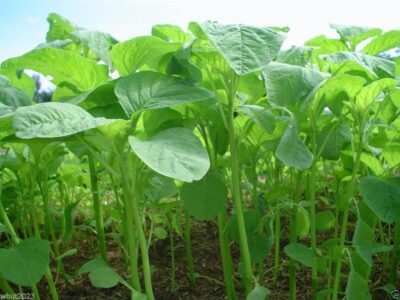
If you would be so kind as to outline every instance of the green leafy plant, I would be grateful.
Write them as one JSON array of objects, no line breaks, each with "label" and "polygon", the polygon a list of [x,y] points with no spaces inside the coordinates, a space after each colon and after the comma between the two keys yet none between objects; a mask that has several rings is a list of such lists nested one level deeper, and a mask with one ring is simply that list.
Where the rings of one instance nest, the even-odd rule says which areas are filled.
[{"label": "green leafy plant", "polygon": [[[111,288],[121,284],[130,292],[132,299],[156,299],[152,278],[157,269],[151,258],[151,248],[162,240],[168,246],[171,270],[169,291],[174,294],[179,290],[176,270],[178,246],[183,245],[188,278],[195,289],[199,278],[214,279],[198,273],[193,248],[193,229],[202,222],[216,223],[224,288],[227,299],[271,299],[281,274],[288,274],[288,299],[298,299],[298,277],[309,272],[311,280],[306,288],[315,299],[369,299],[386,283],[397,286],[400,251],[400,189],[399,185],[400,143],[399,129],[400,125],[399,60],[383,58],[383,53],[399,45],[399,30],[384,32],[378,28],[332,25],[339,38],[318,36],[301,45],[282,50],[288,28],[223,25],[217,22],[190,23],[187,31],[172,25],[154,25],[151,34],[119,42],[107,33],[86,30],[55,14],[50,14],[46,42],[21,56],[8,59],[0,65],[0,289],[10,295],[19,287],[29,288],[40,299],[38,285],[45,276],[52,299],[58,299],[57,284],[60,276],[67,282],[86,273],[94,288]],[[68,258],[80,252],[78,234],[95,234],[94,256],[72,275],[64,271]],[[32,70],[50,76],[55,88],[51,103],[35,103],[34,83],[23,71]],[[107,244],[111,238],[120,247],[126,272],[118,272],[109,256]],[[77,213],[84,219],[79,225],[74,222]]]}]

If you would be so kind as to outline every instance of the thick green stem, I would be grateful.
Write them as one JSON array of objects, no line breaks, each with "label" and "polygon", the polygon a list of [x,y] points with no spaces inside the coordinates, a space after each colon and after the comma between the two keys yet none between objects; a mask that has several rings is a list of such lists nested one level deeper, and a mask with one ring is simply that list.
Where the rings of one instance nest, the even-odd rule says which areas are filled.
[{"label": "thick green stem", "polygon": [[309,177],[310,201],[310,223],[311,243],[311,247],[313,255],[312,266],[312,291],[313,299],[316,299],[317,291],[317,283],[318,279],[317,266],[317,250],[316,227],[316,197],[315,193],[316,169],[316,162],[313,162],[311,169],[311,174]]},{"label": "thick green stem", "polygon": [[338,252],[340,256],[338,257],[336,265],[334,280],[333,291],[333,295],[332,299],[337,300],[339,291],[340,280],[342,261],[341,253],[343,252],[345,242],[347,233],[347,228],[349,212],[349,200],[353,193],[360,164],[362,151],[363,147],[363,129],[362,131],[363,126],[360,126],[359,137],[359,142],[358,149],[353,169],[352,177],[350,182],[348,188],[341,199],[344,203],[344,209],[341,229],[340,238],[340,242]]},{"label": "thick green stem", "polygon": [[[252,197],[253,206],[256,211],[261,211],[261,208],[260,203],[258,197],[258,191],[257,187],[258,183],[258,179],[257,168],[256,169],[257,163],[257,150],[255,150],[252,156],[253,157],[252,162],[252,172],[253,170],[252,179],[252,192],[251,199]],[[264,276],[264,260],[263,260],[257,264],[258,278],[258,282],[262,285],[263,285],[265,277]]]},{"label": "thick green stem", "polygon": [[[133,221],[136,226],[136,231],[138,234],[140,250],[141,250],[142,265],[144,278],[145,288],[146,293],[149,300],[155,300],[152,287],[150,265],[147,244],[139,211],[139,209],[136,197],[134,197],[135,193],[135,186],[129,187],[128,177],[129,179],[126,169],[126,165],[121,157],[119,157],[120,169],[125,188],[129,193],[130,197],[126,198],[126,209],[128,226],[130,226],[128,234],[131,235],[135,234],[131,221],[133,218]],[[133,172],[132,184],[135,185],[136,181],[136,165],[134,165]]]},{"label": "thick green stem", "polygon": [[230,249],[229,246],[228,235],[226,229],[226,211],[224,210],[218,214],[218,225],[219,235],[220,249],[222,260],[225,288],[228,300],[236,300],[237,298],[233,278],[233,267]]},{"label": "thick green stem", "polygon": [[136,199],[132,199],[134,200],[130,202],[132,205],[134,221],[136,225],[139,237],[139,244],[141,252],[142,260],[142,265],[144,277],[145,287],[146,293],[149,300],[154,300],[155,298],[153,293],[151,277],[150,263],[149,260],[148,249],[146,240],[143,229],[143,225],[140,218],[138,205]]},{"label": "thick green stem", "polygon": [[311,247],[313,255],[312,262],[312,273],[311,277],[312,283],[312,296],[314,300],[316,299],[317,293],[318,278],[317,263],[317,249],[316,226],[316,188],[315,184],[317,179],[317,161],[318,157],[317,153],[316,132],[314,125],[317,122],[311,118],[312,128],[312,137],[311,135],[312,143],[312,148],[314,159],[311,168],[311,172],[308,177],[308,182],[310,197],[310,227],[311,243]]},{"label": "thick green stem", "polygon": [[[57,300],[59,299],[57,291],[53,277],[51,271],[50,267],[47,267],[45,272],[45,276],[48,283],[50,293],[53,300]],[[35,237],[40,238],[41,238],[40,230],[39,229],[37,216],[36,212],[33,214],[32,214],[34,226],[34,233]]]},{"label": "thick green stem", "polygon": [[280,259],[280,248],[281,228],[281,215],[279,210],[278,210],[275,215],[275,219],[274,246],[274,267],[273,278],[273,282],[276,283],[278,274],[279,273]]},{"label": "thick green stem", "polygon": [[193,286],[197,285],[196,284],[194,271],[194,267],[192,254],[191,241],[191,225],[190,218],[188,214],[186,214],[185,217],[185,227],[184,238],[185,254],[187,262],[189,277],[190,280]]},{"label": "thick green stem", "polygon": [[103,260],[108,261],[106,243],[105,238],[104,225],[102,213],[102,209],[99,195],[98,180],[96,172],[96,168],[94,160],[93,155],[89,153],[88,156],[90,174],[91,186],[93,202],[93,208],[95,216],[96,228],[97,233],[98,237],[99,247],[100,253]]},{"label": "thick green stem", "polygon": [[397,279],[398,267],[400,259],[400,221],[397,221],[395,227],[395,234],[393,246],[392,255],[391,267],[390,276],[390,282],[394,285],[398,284],[397,283]]},{"label": "thick green stem", "polygon": [[33,285],[32,287],[32,291],[34,295],[34,299],[40,299],[40,295],[36,285]]},{"label": "thick green stem", "polygon": [[131,282],[134,289],[140,292],[141,288],[137,263],[138,258],[137,251],[137,243],[135,238],[136,234],[134,226],[134,219],[132,213],[132,205],[133,197],[128,180],[128,175],[126,171],[123,163],[120,158],[120,166],[123,192],[124,204],[125,210],[124,208],[125,215],[124,226],[125,236],[129,240],[127,241],[131,273]]},{"label": "thick green stem", "polygon": [[240,176],[238,159],[237,148],[237,142],[235,137],[235,133],[233,121],[233,114],[230,113],[228,117],[230,147],[231,156],[232,188],[233,203],[235,210],[237,221],[240,241],[241,259],[243,266],[244,273],[243,274],[244,278],[243,279],[245,289],[247,294],[251,291],[252,287],[253,274],[251,261],[247,237],[244,220],[240,188]]},{"label": "thick green stem", "polygon": [[237,150],[238,143],[236,136],[234,124],[234,110],[237,87],[239,78],[234,73],[230,79],[230,89],[227,91],[229,103],[229,111],[226,119],[228,128],[231,162],[231,170],[232,192],[233,202],[237,220],[239,235],[239,240],[241,256],[241,261],[243,265],[243,282],[247,295],[252,289],[253,273],[252,266],[244,220],[240,186],[240,175],[238,157],[238,148]]},{"label": "thick green stem", "polygon": [[171,225],[170,227],[169,225],[169,234],[170,246],[171,264],[171,291],[174,292],[176,288],[176,284],[175,267],[175,253],[174,234],[174,230]]},{"label": "thick green stem", "polygon": [[[297,239],[296,225],[297,225],[297,204],[300,200],[301,190],[302,174],[303,173],[299,172],[296,177],[295,190],[293,198],[294,204],[291,211],[291,229],[290,234],[289,243],[295,243]],[[296,300],[296,266],[297,262],[294,259],[290,258],[289,267],[289,300]]]},{"label": "thick green stem", "polygon": [[1,180],[0,178],[0,215],[7,229],[9,234],[10,234],[12,239],[15,244],[18,244],[19,242],[19,238],[16,232],[7,215],[4,207],[2,202],[1,195],[2,190],[1,189],[2,187]]},{"label": "thick green stem", "polygon": [[11,295],[15,294],[15,293],[11,287],[8,283],[4,278],[0,276],[0,287],[6,294]]},{"label": "thick green stem", "polygon": [[124,251],[124,262],[126,267],[130,266],[129,265],[129,254],[128,256],[129,250],[129,246],[127,232],[128,232],[127,227],[127,223],[125,219],[125,212],[119,196],[118,189],[118,187],[111,173],[109,175],[112,185],[113,191],[115,198],[116,204],[118,211],[119,216],[122,224],[122,235],[123,239],[122,240]]},{"label": "thick green stem", "polygon": [[[51,216],[50,210],[49,197],[48,190],[47,181],[43,181],[45,182],[39,182],[39,186],[42,196],[44,206],[45,222],[47,228],[48,228],[51,240],[52,240],[54,247],[54,254],[57,259],[60,255],[59,245],[56,236]],[[57,268],[60,273],[65,277],[63,278],[67,278],[67,277],[63,264],[62,260],[60,259],[61,260],[57,260]]]},{"label": "thick green stem", "polygon": [[51,267],[47,267],[45,272],[45,276],[48,283],[50,293],[53,300],[58,300],[59,298],[55,284],[50,268]]}]

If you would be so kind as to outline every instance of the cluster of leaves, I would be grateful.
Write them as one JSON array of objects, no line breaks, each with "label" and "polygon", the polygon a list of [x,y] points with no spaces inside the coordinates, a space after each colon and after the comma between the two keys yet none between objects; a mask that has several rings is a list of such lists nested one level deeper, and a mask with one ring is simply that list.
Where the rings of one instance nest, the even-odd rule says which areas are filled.
[{"label": "cluster of leaves", "polygon": [[[350,270],[345,286],[346,300],[371,299],[373,290],[383,287],[369,284],[376,254],[390,273],[389,284],[396,285],[400,251],[400,183],[398,175],[400,160],[400,120],[399,59],[388,60],[379,55],[400,45],[400,31],[332,25],[339,35],[338,39],[319,36],[307,41],[304,47],[296,46],[282,51],[285,28],[262,28],[244,25],[222,25],[216,22],[189,23],[189,33],[173,25],[155,25],[150,35],[119,42],[107,34],[78,27],[56,14],[50,14],[46,43],[21,56],[8,59],[0,65],[0,169],[1,231],[13,237],[10,247],[0,249],[0,287],[7,292],[9,287],[4,279],[17,285],[34,287],[45,273],[50,287],[54,281],[48,269],[50,249],[47,239],[51,241],[58,272],[68,279],[61,260],[75,251],[59,252],[60,239],[66,245],[74,230],[73,213],[85,197],[92,192],[93,209],[102,259],[97,258],[84,265],[77,274],[88,273],[94,287],[108,288],[120,283],[132,290],[132,297],[154,299],[148,253],[152,238],[170,238],[172,254],[174,232],[184,239],[190,277],[194,281],[190,244],[190,216],[200,221],[218,219],[225,287],[228,299],[237,299],[237,289],[232,278],[235,267],[230,256],[231,240],[240,244],[242,285],[249,299],[264,299],[270,291],[264,287],[265,275],[276,277],[281,267],[280,247],[283,234],[290,236],[284,251],[290,261],[290,299],[296,299],[296,272],[299,267],[311,269],[313,299],[336,299],[342,288],[342,261]],[[120,239],[132,277],[127,282],[107,264],[102,209],[106,209],[114,228],[113,237]],[[22,71],[30,69],[51,77],[56,87],[52,102],[33,104],[34,84]],[[263,266],[273,246],[275,266],[271,274],[264,271]],[[146,297],[142,292],[137,263],[140,248]],[[107,208],[102,207],[99,195],[114,194],[107,202]],[[281,221],[286,219],[291,227],[281,231]],[[18,264],[25,266],[23,272],[13,272]],[[232,215],[227,208],[231,201],[234,209]],[[26,237],[20,242],[17,232]],[[320,233],[330,238],[318,239]]]}]

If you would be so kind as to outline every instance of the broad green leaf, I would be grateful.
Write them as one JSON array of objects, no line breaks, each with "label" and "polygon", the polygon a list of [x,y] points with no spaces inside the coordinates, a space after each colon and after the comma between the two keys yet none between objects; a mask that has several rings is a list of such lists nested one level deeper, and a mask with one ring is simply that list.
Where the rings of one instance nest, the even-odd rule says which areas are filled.
[{"label": "broad green leaf", "polygon": [[11,135],[15,133],[15,131],[12,125],[13,121],[13,114],[14,108],[6,106],[0,103],[0,140],[4,139],[6,137]]},{"label": "broad green leaf", "polygon": [[[390,94],[390,97],[394,105],[398,108],[400,108],[400,89],[393,89]],[[400,64],[399,67],[398,69],[400,69]]]},{"label": "broad green leaf", "polygon": [[126,142],[128,136],[130,132],[130,128],[131,124],[128,120],[114,120],[114,122],[108,123],[100,126],[94,130],[91,130],[85,134],[84,138],[92,145],[101,151],[109,152],[113,150],[113,147],[122,147]]},{"label": "broad green leaf", "polygon": [[308,267],[312,267],[313,259],[313,253],[311,249],[302,244],[297,243],[293,243],[286,246],[285,245],[284,251],[289,257],[299,262]]},{"label": "broad green leaf", "polygon": [[268,99],[273,104],[281,106],[287,106],[309,95],[317,85],[321,84],[329,75],[327,74],[303,67],[274,62],[272,62],[262,71],[264,76]]},{"label": "broad green leaf", "polygon": [[165,108],[150,110],[144,112],[143,117],[143,125],[144,129],[149,136],[153,136],[158,132],[170,128],[179,127],[183,127],[183,118],[181,114],[177,111],[167,107]]},{"label": "broad green leaf", "polygon": [[35,81],[30,77],[26,74],[22,72],[13,70],[8,70],[0,68],[0,75],[6,76],[7,77],[9,81],[9,85],[10,85],[19,89],[26,93],[28,95],[29,99],[33,99],[35,92],[36,87],[35,85]]},{"label": "broad green leaf", "polygon": [[246,300],[264,300],[270,293],[270,291],[266,288],[257,284],[253,290],[247,295]]},{"label": "broad green leaf", "polygon": [[72,40],[68,39],[66,40],[56,40],[49,42],[43,43],[38,45],[36,48],[57,48],[61,49],[66,48],[66,46],[70,45],[74,42]]},{"label": "broad green leaf", "polygon": [[[341,69],[341,73],[355,73],[357,74],[359,70],[363,70],[373,79],[384,78],[388,77],[393,78],[395,77],[396,65],[394,62],[382,58],[354,52],[348,52],[344,51],[327,55],[323,55],[322,58],[328,62],[334,65],[339,65]],[[357,71],[357,66],[359,69]]]},{"label": "broad green leaf", "polygon": [[304,207],[300,206],[297,208],[296,219],[296,233],[298,237],[303,238],[307,236],[309,232],[310,228],[310,219],[308,211],[304,208]]},{"label": "broad green leaf", "polygon": [[[250,123],[248,127],[244,125],[246,120],[244,117],[240,116],[235,118],[235,123],[238,129],[246,129],[246,132],[242,132],[241,135],[245,136],[246,142],[248,142],[245,147],[249,147],[253,149],[256,149],[262,145],[266,142],[278,138],[282,135],[283,131],[278,135],[271,137],[276,134],[274,132],[273,135],[269,135],[263,128],[259,126],[254,123]],[[251,149],[246,149],[246,152],[241,150],[245,150],[243,142],[239,148],[239,155],[241,155],[244,160],[242,160],[245,164],[249,164],[253,155],[249,150]],[[245,120],[239,123],[237,123],[242,118]]]},{"label": "broad green leaf", "polygon": [[29,238],[24,240],[23,240],[17,245],[8,249],[0,248],[0,273],[2,277],[17,285],[29,287],[39,282],[49,265],[50,259],[50,246],[48,241],[37,238]]},{"label": "broad green leaf", "polygon": [[400,46],[400,30],[392,30],[387,32],[386,32],[376,37],[369,43],[364,47],[362,51],[367,54],[372,55],[376,55],[388,50],[395,48]]},{"label": "broad green leaf", "polygon": [[380,108],[380,109],[377,114],[379,119],[384,121],[386,124],[390,124],[396,120],[397,116],[397,108],[393,100],[392,94],[393,89],[388,91],[387,91],[386,95],[387,95],[383,100],[384,102]]},{"label": "broad green leaf", "polygon": [[359,218],[356,223],[356,224],[352,240],[354,246],[355,245],[367,245],[372,244],[375,239],[375,234],[373,229],[366,223],[361,219]]},{"label": "broad green leaf", "polygon": [[158,239],[163,240],[161,239],[166,239],[168,237],[168,233],[164,228],[160,227],[156,227],[153,232],[155,237]]},{"label": "broad green leaf", "polygon": [[73,231],[74,221],[74,212],[77,206],[79,205],[80,201],[81,200],[79,200],[67,205],[64,209],[64,224],[63,240],[64,242],[68,240],[70,238]]},{"label": "broad green leaf", "polygon": [[202,81],[202,74],[200,70],[195,65],[191,63],[190,58],[190,47],[185,47],[187,48],[182,48],[172,55],[172,56],[169,60],[168,65],[166,70],[168,75],[177,75],[182,77],[189,81],[194,83]]},{"label": "broad green leaf", "polygon": [[391,246],[386,245],[378,243],[374,243],[376,244],[364,245],[356,245],[355,248],[357,253],[369,267],[372,267],[373,260],[372,259],[373,255],[377,253],[383,252],[387,252],[391,251],[393,247]]},{"label": "broad green leaf", "polygon": [[316,230],[320,232],[325,232],[329,230],[334,227],[335,223],[336,223],[336,219],[334,215],[330,210],[325,210],[327,211],[318,212],[316,215]]},{"label": "broad green leaf", "polygon": [[285,36],[267,28],[261,28],[239,24],[235,25],[222,25],[216,22],[212,22],[208,21],[200,25],[202,29],[218,51],[225,59],[233,70],[239,75],[245,75],[263,68],[276,57],[284,40]]},{"label": "broad green leaf", "polygon": [[317,49],[313,50],[313,54],[316,55],[332,53],[339,51],[347,51],[348,49],[346,45],[343,41],[336,39],[332,39],[328,38],[324,35],[319,35],[309,40],[304,43],[305,46],[314,47]]},{"label": "broad green leaf", "polygon": [[7,76],[0,74],[0,89],[1,89],[8,86],[10,81]]},{"label": "broad green leaf", "polygon": [[272,134],[274,130],[275,126],[275,121],[276,123],[275,117],[268,109],[261,106],[255,105],[242,105],[238,107],[238,111],[243,114],[247,116],[254,122],[264,129],[267,133]]},{"label": "broad green leaf", "polygon": [[165,177],[158,174],[154,174],[149,180],[149,187],[144,188],[144,193],[150,201],[155,203],[156,202],[164,198],[171,197],[177,194],[178,194],[178,190],[172,178]]},{"label": "broad green leaf", "polygon": [[279,144],[275,152],[276,157],[283,162],[286,166],[293,167],[301,170],[305,170],[311,166],[313,159],[313,155],[308,148],[304,144],[298,135],[296,126],[292,124],[289,124],[284,132],[282,136]]},{"label": "broad green leaf", "polygon": [[378,35],[382,32],[382,30],[378,28],[370,28],[364,27],[350,26],[346,26],[331,24],[330,27],[338,32],[338,33],[342,39],[348,42],[352,45],[353,49],[361,42],[371,37]]},{"label": "broad green leaf", "polygon": [[174,25],[167,24],[164,24],[160,25],[154,25],[152,28],[152,35],[157,37],[165,41],[170,42],[179,43],[183,44],[191,40],[192,36],[188,33],[184,31],[179,27]]},{"label": "broad green leaf", "polygon": [[121,276],[108,266],[104,266],[106,267],[101,267],[96,269],[89,273],[89,277],[90,281],[93,286],[93,287],[102,288],[111,288],[115,286],[121,282],[122,280]]},{"label": "broad green leaf", "polygon": [[[260,213],[257,211],[252,210],[254,211],[246,211],[242,214],[244,219],[246,232],[247,236],[252,236],[256,234],[259,230],[258,231],[260,224],[261,220]],[[237,216],[235,212],[231,217],[230,220],[227,230],[232,240],[239,242],[240,239],[239,234],[237,219]]]},{"label": "broad green leaf", "polygon": [[334,77],[329,78],[323,85],[318,92],[319,95],[323,95],[327,105],[329,108],[335,115],[340,116],[342,111],[344,101],[350,101],[354,99],[359,92],[363,87],[366,82],[364,78],[358,76],[354,76],[346,74],[341,74]]},{"label": "broad green leaf", "polygon": [[[227,152],[229,144],[229,139],[228,132],[223,123],[221,119],[216,119],[216,121],[213,120],[212,126],[209,127],[209,135],[212,143],[215,150],[219,155],[223,155]],[[212,118],[208,118],[209,120]]]},{"label": "broad green leaf", "polygon": [[368,293],[369,295],[368,289],[369,291],[368,283],[363,277],[356,272],[357,271],[352,270],[349,275],[349,276],[345,292],[346,298],[346,299],[351,300],[363,300],[368,299]]},{"label": "broad green leaf", "polygon": [[61,40],[65,40],[69,38],[71,33],[77,28],[76,25],[72,24],[72,23],[61,16],[55,13],[50,13],[47,18],[47,20],[49,24],[49,29],[46,36],[46,41],[50,42],[52,41]]},{"label": "broad green leaf", "polygon": [[392,248],[382,244],[374,243],[375,239],[375,233],[373,229],[365,222],[359,218],[356,223],[356,225],[352,240],[353,245],[355,248],[357,253],[364,262],[370,267],[372,266],[372,256],[377,253],[380,252],[390,251]]},{"label": "broad green leaf", "polygon": [[210,220],[216,217],[220,211],[224,210],[227,197],[228,191],[222,178],[217,173],[209,173],[198,181],[194,181],[190,183],[184,183],[181,189],[181,199],[184,207],[189,214],[201,220]]},{"label": "broad green leaf", "polygon": [[277,62],[293,65],[302,66],[304,67],[310,60],[313,49],[310,47],[292,46],[292,47],[286,50],[281,50],[278,55],[276,59]]},{"label": "broad green leaf", "polygon": [[391,144],[384,148],[383,151],[382,155],[385,159],[387,162],[389,168],[392,168],[400,164],[400,144]]},{"label": "broad green leaf", "polygon": [[35,105],[22,107],[18,108],[15,113],[13,122],[13,126],[16,132],[16,136],[23,139],[42,138],[51,138],[62,137],[74,134],[103,125],[115,121],[102,118],[96,118],[91,115],[80,107],[71,104],[50,102],[51,103],[43,103]]},{"label": "broad green leaf", "polygon": [[367,109],[380,94],[384,91],[388,89],[394,88],[397,84],[397,81],[393,79],[386,78],[384,79],[378,80],[373,82],[361,89],[361,90],[356,97],[356,104],[358,108],[362,111],[366,111]]},{"label": "broad green leaf", "polygon": [[248,104],[250,105],[256,103],[261,98],[265,97],[265,86],[264,81],[258,73],[259,72],[255,72],[241,77],[238,88],[238,95],[244,94],[243,97],[245,100],[245,102],[241,101],[241,104]]},{"label": "broad green leaf", "polygon": [[110,55],[114,68],[118,71],[121,76],[125,76],[135,72],[145,67],[150,69],[157,70],[159,61],[165,54],[177,51],[182,45],[178,43],[170,43],[153,36],[144,36],[142,37],[137,37],[130,40],[118,43],[111,50]]},{"label": "broad green leaf", "polygon": [[127,114],[129,116],[136,112],[151,109],[155,109],[173,106],[190,102],[208,100],[212,98],[213,94],[206,89],[199,86],[191,85],[184,82],[179,78],[150,71],[142,71],[119,79],[115,87],[115,91],[120,103]]},{"label": "broad green leaf", "polygon": [[93,258],[93,259],[87,262],[78,269],[77,274],[77,275],[81,275],[85,273],[89,273],[97,269],[106,267],[107,265],[107,264],[103,259],[99,258]]},{"label": "broad green leaf", "polygon": [[49,75],[54,79],[52,80],[55,84],[68,83],[72,85],[81,92],[89,90],[95,87],[108,79],[108,68],[104,65],[97,64],[95,61],[85,58],[72,52],[54,48],[38,48],[40,49],[35,49],[21,56],[9,59],[2,63],[1,68],[8,70],[19,70],[30,69],[41,73],[46,76]]},{"label": "broad green leaf", "polygon": [[2,88],[0,88],[0,104],[3,104],[7,106],[12,107],[27,106],[32,104],[31,100],[29,99],[28,95],[21,90],[17,88],[10,86],[6,86]]},{"label": "broad green leaf", "polygon": [[98,31],[91,31],[81,28],[80,28],[76,30],[70,34],[78,39],[79,39],[80,44],[88,48],[99,57],[99,59],[109,66],[111,66],[111,61],[109,53],[112,46],[118,42],[109,34]]},{"label": "broad green leaf", "polygon": [[365,202],[372,211],[384,222],[389,223],[389,224],[400,220],[400,183],[398,178],[386,179],[382,179],[375,177],[370,176],[362,179],[360,183],[360,190]]},{"label": "broad green leaf", "polygon": [[339,124],[335,123],[330,123],[325,126],[320,133],[317,134],[317,148],[319,153],[321,150],[321,157],[326,159],[333,160],[337,160],[340,158],[341,152],[345,147],[346,145],[350,144],[351,140],[351,134],[347,124],[343,122]]},{"label": "broad green leaf", "polygon": [[65,98],[57,99],[58,102],[64,102],[78,105],[86,110],[88,110],[99,107],[103,107],[118,103],[118,99],[115,94],[114,91],[116,80],[112,80],[100,85],[93,89],[87,92],[69,97]]},{"label": "broad green leaf", "polygon": [[271,250],[273,245],[273,239],[272,239],[265,234],[264,234],[257,232],[252,232],[254,233],[247,235],[248,241],[249,251],[250,253],[251,261],[255,263],[259,263],[262,262]]},{"label": "broad green leaf", "polygon": [[378,176],[383,174],[384,172],[384,170],[381,163],[377,158],[370,154],[366,153],[363,153],[362,152],[360,161],[373,171],[374,174]]},{"label": "broad green leaf", "polygon": [[[9,106],[4,104],[0,102],[0,118],[4,118],[10,116],[15,111],[15,107]],[[0,127],[2,130],[3,128]]]},{"label": "broad green leaf", "polygon": [[87,111],[95,117],[111,119],[126,119],[127,117],[125,112],[119,103],[115,103],[105,106],[100,106],[89,109],[90,110]]},{"label": "broad green leaf", "polygon": [[81,275],[89,272],[89,278],[91,283],[94,287],[101,288],[111,288],[115,286],[120,283],[124,284],[126,286],[131,289],[130,285],[102,259],[100,258],[94,258],[83,265],[77,270],[77,275]]},{"label": "broad green leaf", "polygon": [[200,141],[190,130],[183,128],[173,128],[162,131],[147,141],[142,141],[133,136],[129,136],[129,144],[137,156],[149,167],[160,174],[187,182],[191,182],[194,180],[200,180],[208,171],[210,164],[207,152],[203,147]]}]

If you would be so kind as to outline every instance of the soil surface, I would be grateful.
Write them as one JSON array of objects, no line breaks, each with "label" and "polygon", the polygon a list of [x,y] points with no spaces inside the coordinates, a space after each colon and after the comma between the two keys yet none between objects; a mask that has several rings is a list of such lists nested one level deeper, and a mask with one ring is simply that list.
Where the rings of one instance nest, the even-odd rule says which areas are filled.
[{"label": "soil surface", "polygon": [[[217,225],[212,222],[193,223],[192,230],[192,248],[195,271],[198,275],[195,288],[191,283],[187,275],[187,265],[184,253],[183,241],[179,236],[175,237],[175,285],[172,289],[171,272],[171,261],[169,239],[159,240],[153,244],[150,250],[150,259],[153,271],[152,275],[154,292],[157,300],[216,300],[225,299],[225,295],[220,257]],[[113,288],[107,289],[93,288],[87,275],[81,275],[68,282],[60,277],[57,282],[57,288],[61,299],[103,300],[130,299],[130,291],[121,284]],[[264,286],[268,287],[271,291],[270,299],[279,300],[285,300],[289,299],[288,260],[282,249],[288,242],[283,231],[281,254],[281,267],[276,281],[272,281],[273,265],[273,249],[265,261],[266,279]],[[86,262],[93,258],[97,250],[96,237],[91,233],[81,231],[70,247],[78,249],[77,254],[63,259],[66,273],[72,275]],[[123,278],[128,278],[128,271],[124,263],[124,256],[120,246],[117,242],[108,235],[107,244],[110,264]],[[311,300],[311,272],[304,268],[299,268],[297,275],[297,299]],[[374,265],[374,272],[371,277],[371,283],[384,280],[379,263]],[[43,299],[50,299],[46,281],[42,280],[39,289]],[[392,299],[386,292],[378,290],[374,291],[373,300]],[[232,244],[231,248],[235,266],[238,265],[239,256],[238,245]],[[236,287],[240,286],[239,274],[235,274]],[[244,295],[239,292],[239,299],[245,299]],[[327,238],[320,236],[321,240]],[[344,266],[342,271],[346,271]]]}]

